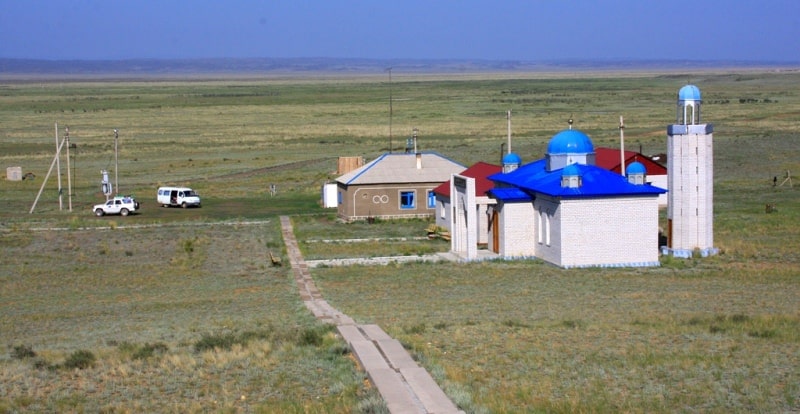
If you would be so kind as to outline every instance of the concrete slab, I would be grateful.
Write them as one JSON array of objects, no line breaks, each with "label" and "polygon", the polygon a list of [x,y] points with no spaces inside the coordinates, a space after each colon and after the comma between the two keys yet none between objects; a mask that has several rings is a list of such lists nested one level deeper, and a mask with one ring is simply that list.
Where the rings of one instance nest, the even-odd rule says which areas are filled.
[{"label": "concrete slab", "polygon": [[356,325],[345,325],[341,326],[337,326],[337,329],[344,340],[349,344],[354,341],[362,341],[367,340],[361,332]]},{"label": "concrete slab", "polygon": [[388,361],[391,367],[395,369],[414,368],[420,367],[398,340],[389,338],[375,342],[382,353]]},{"label": "concrete slab", "polygon": [[423,414],[427,412],[420,401],[414,399],[408,387],[401,379],[394,370],[386,368],[384,369],[375,369],[368,371],[368,375],[380,393],[384,400],[389,411],[393,414]]},{"label": "concrete slab", "polygon": [[366,335],[368,339],[375,340],[382,340],[393,339],[389,335],[384,332],[378,325],[372,324],[367,324],[359,326]]},{"label": "concrete slab", "polygon": [[401,373],[417,397],[422,403],[428,413],[459,413],[458,409],[452,401],[447,396],[424,368],[416,367],[417,368],[402,369]]},{"label": "concrete slab", "polygon": [[360,341],[356,340],[356,341],[349,342],[355,355],[365,370],[368,374],[373,370],[378,370],[385,369],[394,371],[389,366],[387,361],[383,357],[377,348],[371,341],[365,340]]}]

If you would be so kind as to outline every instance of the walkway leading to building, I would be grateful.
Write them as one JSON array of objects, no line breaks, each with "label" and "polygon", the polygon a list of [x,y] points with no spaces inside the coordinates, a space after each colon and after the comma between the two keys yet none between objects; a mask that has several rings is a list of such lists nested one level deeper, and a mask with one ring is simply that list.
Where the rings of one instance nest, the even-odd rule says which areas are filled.
[{"label": "walkway leading to building", "polygon": [[293,232],[293,228],[289,217],[281,215],[282,232],[292,270],[302,298],[307,308],[319,319],[335,325],[339,332],[349,345],[371,381],[383,397],[391,413],[460,413],[457,407],[446,395],[425,369],[420,367],[411,357],[399,341],[390,337],[378,325],[360,325],[328,304],[317,289],[310,275],[309,268],[303,259]]}]

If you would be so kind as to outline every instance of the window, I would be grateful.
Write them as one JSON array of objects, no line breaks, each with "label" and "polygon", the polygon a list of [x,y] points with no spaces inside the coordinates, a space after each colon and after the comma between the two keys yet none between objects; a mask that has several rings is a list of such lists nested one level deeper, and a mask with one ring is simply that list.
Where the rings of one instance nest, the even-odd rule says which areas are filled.
[{"label": "window", "polygon": [[339,191],[338,194],[338,203],[340,206],[343,202],[343,195],[342,191]]},{"label": "window", "polygon": [[427,208],[430,209],[434,209],[436,206],[436,200],[434,192],[430,189],[427,194]]},{"label": "window", "polygon": [[550,246],[551,242],[551,217],[549,213],[545,215],[545,231],[546,241],[545,245]]},{"label": "window", "polygon": [[400,191],[400,209],[416,209],[415,202],[415,191]]},{"label": "window", "polygon": [[538,215],[538,221],[537,225],[538,233],[538,243],[541,244],[543,243],[543,214],[544,214],[541,210]]}]

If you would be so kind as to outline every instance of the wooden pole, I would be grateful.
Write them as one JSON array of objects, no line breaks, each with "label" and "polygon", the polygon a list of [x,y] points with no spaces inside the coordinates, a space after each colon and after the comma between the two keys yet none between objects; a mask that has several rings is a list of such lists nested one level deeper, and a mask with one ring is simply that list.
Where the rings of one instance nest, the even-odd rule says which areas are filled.
[{"label": "wooden pole", "polygon": [[[28,214],[32,214],[39,199],[46,183],[58,159],[58,154],[60,151],[60,147],[59,145],[57,153],[52,162],[47,174],[44,179],[36,198]],[[63,146],[64,142],[63,139],[60,145]]]},{"label": "wooden pole", "polygon": [[59,210],[63,210],[63,193],[61,181],[60,160],[60,151],[61,147],[59,146],[58,133],[58,126],[55,122],[55,133],[56,155],[57,178],[58,186],[58,190]]},{"label": "wooden pole", "polygon": [[65,129],[66,155],[67,161],[67,170],[68,192],[68,207],[70,212],[72,212],[72,192],[71,181],[70,158],[70,154],[69,129],[67,126]]}]

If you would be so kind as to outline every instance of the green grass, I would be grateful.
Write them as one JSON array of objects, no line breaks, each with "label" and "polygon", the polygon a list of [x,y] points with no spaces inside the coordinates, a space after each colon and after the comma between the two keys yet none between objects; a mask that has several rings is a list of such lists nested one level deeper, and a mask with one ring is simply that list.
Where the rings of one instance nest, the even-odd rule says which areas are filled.
[{"label": "green grass", "polygon": [[[337,156],[362,156],[369,160],[391,148],[400,149],[413,127],[419,128],[419,148],[436,151],[467,166],[477,161],[497,162],[506,134],[506,110],[513,110],[513,149],[526,161],[541,158],[550,138],[572,119],[599,146],[617,147],[619,115],[626,117],[626,147],[649,154],[665,152],[666,125],[675,121],[675,93],[689,79],[704,91],[703,119],[715,125],[715,242],[722,254],[708,259],[664,259],[656,269],[558,269],[537,261],[315,268],[313,275],[327,301],[359,322],[376,323],[403,342],[466,412],[790,412],[800,408],[799,367],[800,227],[799,180],[793,186],[772,187],[772,177],[799,176],[800,72],[703,72],[691,73],[517,74],[398,76],[393,84],[393,141],[389,142],[388,83],[375,77],[139,82],[5,82],[0,85],[0,161],[36,174],[35,181],[0,181],[0,328],[9,351],[0,355],[0,412],[82,411],[151,412],[251,411],[256,412],[381,412],[380,397],[363,379],[342,341],[304,309],[288,268],[269,266],[268,251],[284,254],[277,215],[291,214],[301,249],[308,259],[420,254],[448,249],[442,240],[396,240],[424,236],[428,220],[340,224],[332,211],[319,208],[321,184],[336,177]],[[100,170],[114,168],[113,128],[119,129],[119,180],[122,193],[135,193],[143,208],[140,215],[94,218],[89,207],[104,200],[99,190]],[[54,122],[70,127],[73,212],[67,211],[66,160],[61,158],[64,210],[59,209],[56,175],[50,177],[33,214],[28,214],[55,154]],[[204,197],[201,209],[164,209],[155,204],[155,189],[162,184],[188,184]],[[343,239],[374,239],[381,242],[344,243]],[[278,185],[278,195],[269,196],[269,185]],[[765,204],[775,204],[776,212],[766,214]]]}]

